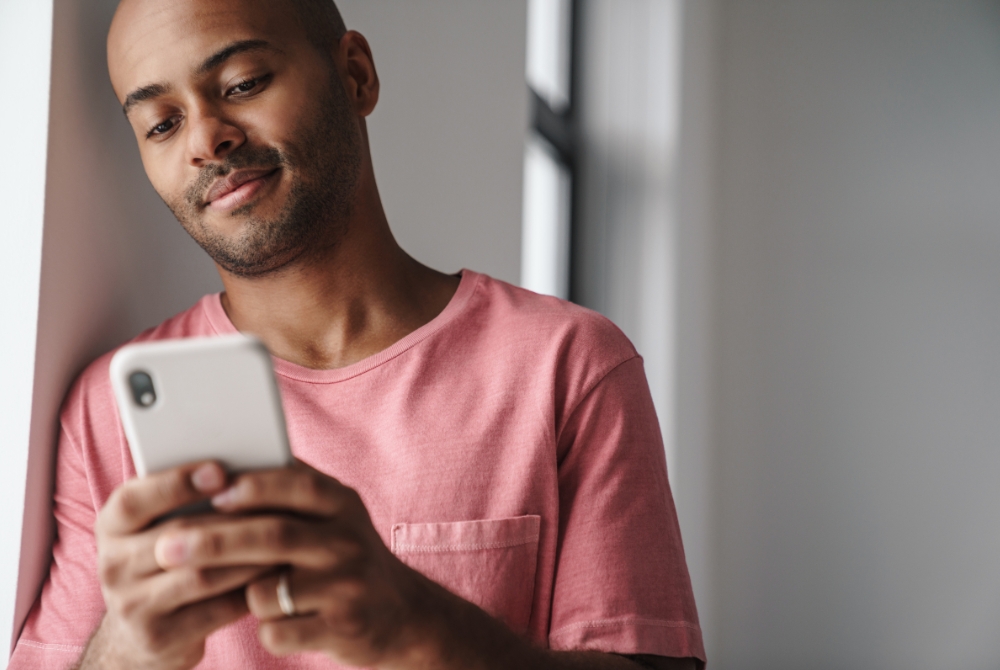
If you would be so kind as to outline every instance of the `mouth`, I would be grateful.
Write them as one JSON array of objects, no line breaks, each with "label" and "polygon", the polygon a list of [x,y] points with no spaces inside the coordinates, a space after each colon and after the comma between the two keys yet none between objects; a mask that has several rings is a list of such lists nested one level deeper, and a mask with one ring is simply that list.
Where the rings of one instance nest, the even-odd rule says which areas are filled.
[{"label": "mouth", "polygon": [[225,177],[219,178],[209,190],[204,199],[204,206],[212,210],[221,211],[231,210],[246,204],[274,177],[280,168],[265,168],[261,169],[238,170]]}]

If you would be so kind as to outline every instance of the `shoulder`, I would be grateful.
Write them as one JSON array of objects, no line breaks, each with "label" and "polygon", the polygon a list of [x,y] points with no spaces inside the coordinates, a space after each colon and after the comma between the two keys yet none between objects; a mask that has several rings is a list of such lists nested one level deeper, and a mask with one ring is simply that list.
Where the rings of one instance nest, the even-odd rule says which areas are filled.
[{"label": "shoulder", "polygon": [[485,275],[473,275],[477,285],[466,314],[476,327],[470,328],[489,350],[509,360],[527,376],[550,379],[555,393],[563,402],[571,405],[590,390],[610,372],[627,361],[640,358],[637,351],[621,330],[607,318],[594,311],[555,297],[541,295]]},{"label": "shoulder", "polygon": [[605,364],[618,364],[637,355],[634,346],[616,325],[603,315],[579,305],[550,296],[541,295],[482,274],[474,274],[477,285],[472,307],[486,317],[486,324],[496,328],[501,337],[513,337],[523,345],[547,349],[553,346],[569,351],[594,355]]}]

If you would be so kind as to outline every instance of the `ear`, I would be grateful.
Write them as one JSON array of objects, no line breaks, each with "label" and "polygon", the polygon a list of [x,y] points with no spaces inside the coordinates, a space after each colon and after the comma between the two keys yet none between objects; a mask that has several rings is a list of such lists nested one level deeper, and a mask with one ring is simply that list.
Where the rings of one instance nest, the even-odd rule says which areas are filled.
[{"label": "ear", "polygon": [[362,117],[367,117],[374,109],[378,101],[380,86],[370,47],[365,37],[356,31],[348,31],[340,40],[337,57],[338,65],[343,68],[342,73],[346,93],[357,114]]}]

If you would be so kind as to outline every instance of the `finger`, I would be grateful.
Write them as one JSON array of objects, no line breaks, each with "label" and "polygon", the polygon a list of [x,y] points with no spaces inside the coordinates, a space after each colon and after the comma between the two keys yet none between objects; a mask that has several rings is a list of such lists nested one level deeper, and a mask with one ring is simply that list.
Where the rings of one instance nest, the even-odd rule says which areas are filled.
[{"label": "finger", "polygon": [[361,547],[344,532],[338,536],[334,524],[309,521],[289,516],[269,515],[231,519],[162,534],[156,542],[155,553],[158,564],[165,569],[182,566],[195,567],[216,567],[240,565],[280,565],[289,563],[315,569],[328,569],[357,557]]},{"label": "finger", "polygon": [[268,574],[274,569],[266,566],[240,566],[236,567],[202,569],[184,568],[163,572],[150,578],[146,590],[149,601],[158,612],[167,613],[244,587]]},{"label": "finger", "polygon": [[99,574],[101,583],[106,586],[112,587],[140,579],[161,571],[154,554],[155,542],[160,533],[155,529],[131,536],[110,538],[100,546]]},{"label": "finger", "polygon": [[155,555],[156,542],[161,535],[168,532],[178,532],[184,529],[197,527],[218,521],[218,515],[209,515],[191,516],[174,519],[158,524],[151,528],[131,535],[110,539],[104,543],[102,554],[102,563],[105,570],[111,574],[103,582],[110,584],[115,581],[130,580],[147,577],[163,571]]},{"label": "finger", "polygon": [[246,473],[236,477],[230,487],[212,498],[213,505],[221,511],[234,512],[268,509],[283,509],[311,515],[331,516],[339,513],[348,506],[358,501],[357,494],[334,479],[303,464],[292,467]]},{"label": "finger", "polygon": [[306,616],[261,623],[258,630],[258,636],[263,646],[273,654],[279,656],[301,651],[315,651],[322,650],[329,645],[329,633],[325,621],[315,615]]},{"label": "finger", "polygon": [[[352,613],[356,604],[363,595],[363,586],[357,579],[350,577],[332,577],[328,574],[323,574],[298,570],[289,570],[288,575],[289,594],[292,598],[297,616],[313,614],[320,611],[332,618],[348,618]],[[272,574],[250,583],[246,588],[246,598],[250,612],[260,620],[265,621],[281,619],[287,616],[281,609],[278,597],[279,574]]]},{"label": "finger", "polygon": [[118,487],[112,494],[99,514],[98,527],[100,532],[115,535],[131,534],[147,526],[159,517],[184,505],[204,499],[222,490],[226,484],[226,473],[218,463],[209,462],[188,465],[130,480]]},{"label": "finger", "polygon": [[244,593],[239,589],[198,603],[192,604],[163,619],[161,635],[169,636],[173,639],[203,639],[214,631],[243,617],[248,613]]}]

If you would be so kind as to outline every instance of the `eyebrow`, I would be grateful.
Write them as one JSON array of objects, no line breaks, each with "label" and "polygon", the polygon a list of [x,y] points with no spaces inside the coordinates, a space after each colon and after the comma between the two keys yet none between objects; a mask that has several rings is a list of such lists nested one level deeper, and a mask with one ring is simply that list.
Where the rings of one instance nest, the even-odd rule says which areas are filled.
[{"label": "eyebrow", "polygon": [[249,39],[235,42],[221,49],[206,59],[194,72],[198,75],[202,75],[218,67],[230,58],[238,54],[250,51],[255,51],[264,50],[272,48],[267,41],[259,39]]},{"label": "eyebrow", "polygon": [[[197,75],[203,75],[218,67],[234,56],[245,52],[274,49],[267,41],[259,39],[251,39],[234,42],[224,47],[207,58],[193,71]],[[167,83],[156,83],[140,87],[127,95],[123,104],[123,112],[127,116],[132,108],[141,102],[162,96],[170,92],[173,88]]]},{"label": "eyebrow", "polygon": [[131,109],[138,103],[158,97],[167,94],[172,88],[166,84],[151,84],[135,90],[127,96],[123,105],[123,111],[127,118]]}]

